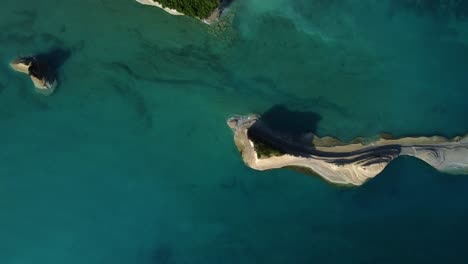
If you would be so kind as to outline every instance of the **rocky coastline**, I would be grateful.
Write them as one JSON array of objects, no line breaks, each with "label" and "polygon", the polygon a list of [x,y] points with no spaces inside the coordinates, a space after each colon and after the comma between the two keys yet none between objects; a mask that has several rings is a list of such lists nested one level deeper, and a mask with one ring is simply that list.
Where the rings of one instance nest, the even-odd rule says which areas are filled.
[{"label": "rocky coastline", "polygon": [[320,138],[316,136],[309,145],[292,140],[277,133],[264,124],[258,115],[249,115],[247,116],[234,116],[228,119],[227,124],[233,130],[235,143],[242,156],[244,163],[252,169],[261,170],[266,170],[282,168],[292,168],[310,174],[318,175],[330,183],[347,186],[360,186],[380,173],[391,161],[400,156],[412,156],[422,160],[441,172],[453,174],[468,174],[468,135],[448,139],[439,136],[429,137],[410,137],[395,139],[388,139],[383,137],[367,142],[361,140],[349,144],[343,143],[336,139],[329,137]]}]

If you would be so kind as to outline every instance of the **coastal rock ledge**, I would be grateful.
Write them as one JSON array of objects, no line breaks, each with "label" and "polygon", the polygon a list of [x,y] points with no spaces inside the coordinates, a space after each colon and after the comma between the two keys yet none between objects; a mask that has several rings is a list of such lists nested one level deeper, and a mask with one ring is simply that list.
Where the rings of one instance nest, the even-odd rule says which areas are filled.
[{"label": "coastal rock ledge", "polygon": [[363,140],[358,140],[348,144],[343,143],[336,139],[329,137],[320,138],[314,137],[310,145],[297,142],[272,130],[256,114],[247,116],[234,116],[228,119],[227,123],[234,133],[234,141],[241,154],[246,165],[257,170],[265,170],[281,168],[290,168],[309,174],[318,175],[330,183],[349,186],[359,186],[378,175],[391,161],[400,156],[412,156],[422,160],[441,172],[453,174],[468,174],[468,135],[461,137],[456,137],[450,140],[439,136],[427,137],[409,137],[394,139],[381,137],[375,140],[367,142]]}]

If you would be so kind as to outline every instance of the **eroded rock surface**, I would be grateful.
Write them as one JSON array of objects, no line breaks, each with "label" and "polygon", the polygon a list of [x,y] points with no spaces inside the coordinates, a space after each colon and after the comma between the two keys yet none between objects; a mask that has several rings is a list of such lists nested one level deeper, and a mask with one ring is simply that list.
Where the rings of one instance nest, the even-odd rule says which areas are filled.
[{"label": "eroded rock surface", "polygon": [[319,138],[315,136],[309,146],[301,142],[297,142],[274,131],[261,121],[257,115],[235,116],[228,119],[227,124],[233,130],[235,143],[240,152],[246,165],[257,170],[265,170],[281,168],[294,168],[307,173],[317,174],[329,182],[340,185],[359,186],[380,173],[392,160],[402,155],[412,156],[421,159],[439,171],[454,174],[468,174],[468,135],[449,139],[437,136],[431,137],[410,137],[395,139],[389,139],[388,135],[372,141],[360,140],[353,141],[354,143],[346,144],[336,139],[329,137]]}]

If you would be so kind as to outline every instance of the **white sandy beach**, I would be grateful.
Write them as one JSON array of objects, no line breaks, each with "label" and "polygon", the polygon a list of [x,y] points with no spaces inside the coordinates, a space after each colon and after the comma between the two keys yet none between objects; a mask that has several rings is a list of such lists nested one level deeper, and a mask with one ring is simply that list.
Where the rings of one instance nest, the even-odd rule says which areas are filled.
[{"label": "white sandy beach", "polygon": [[158,7],[162,9],[168,13],[172,15],[180,16],[181,15],[186,15],[174,9],[166,8],[168,7],[163,7],[159,2],[150,0],[135,0],[138,2],[144,5],[148,5]]}]

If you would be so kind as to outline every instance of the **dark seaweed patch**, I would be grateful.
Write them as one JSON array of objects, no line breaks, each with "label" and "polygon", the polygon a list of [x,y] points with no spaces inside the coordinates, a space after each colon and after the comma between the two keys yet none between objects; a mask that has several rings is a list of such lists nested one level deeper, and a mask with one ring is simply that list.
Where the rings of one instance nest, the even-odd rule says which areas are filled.
[{"label": "dark seaweed patch", "polygon": [[139,92],[127,85],[113,84],[112,86],[117,93],[127,102],[129,102],[132,107],[135,111],[139,119],[143,120],[146,128],[148,129],[152,128],[153,124],[153,119],[151,114],[147,106],[143,94],[142,96]]},{"label": "dark seaweed patch", "polygon": [[159,245],[154,251],[151,257],[151,263],[158,264],[168,264],[173,263],[172,258],[173,260],[173,252],[172,248],[167,245],[163,244],[165,245]]}]

